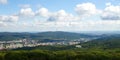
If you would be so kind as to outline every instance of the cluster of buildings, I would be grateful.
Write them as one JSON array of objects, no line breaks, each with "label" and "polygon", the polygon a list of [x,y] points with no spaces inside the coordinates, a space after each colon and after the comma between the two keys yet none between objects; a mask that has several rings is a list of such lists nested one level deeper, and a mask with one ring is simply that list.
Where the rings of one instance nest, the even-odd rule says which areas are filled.
[{"label": "cluster of buildings", "polygon": [[11,49],[24,47],[29,46],[34,46],[35,41],[33,40],[29,41],[26,39],[21,39],[19,40],[7,41],[0,41],[0,50],[3,49]]},{"label": "cluster of buildings", "polygon": [[72,45],[79,44],[81,42],[79,40],[69,41],[63,41],[53,42],[55,41],[51,42],[41,42],[37,40],[32,40],[24,39],[20,39],[20,40],[6,41],[0,41],[0,50],[5,49],[12,49],[24,47],[30,47],[41,46],[54,45]]}]

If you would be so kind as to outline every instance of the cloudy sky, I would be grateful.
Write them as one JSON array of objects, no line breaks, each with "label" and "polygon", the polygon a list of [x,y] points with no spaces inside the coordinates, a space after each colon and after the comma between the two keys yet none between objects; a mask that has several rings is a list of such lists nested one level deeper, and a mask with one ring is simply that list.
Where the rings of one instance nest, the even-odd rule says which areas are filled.
[{"label": "cloudy sky", "polygon": [[33,32],[50,31],[120,31],[120,0],[0,0],[0,32]]}]

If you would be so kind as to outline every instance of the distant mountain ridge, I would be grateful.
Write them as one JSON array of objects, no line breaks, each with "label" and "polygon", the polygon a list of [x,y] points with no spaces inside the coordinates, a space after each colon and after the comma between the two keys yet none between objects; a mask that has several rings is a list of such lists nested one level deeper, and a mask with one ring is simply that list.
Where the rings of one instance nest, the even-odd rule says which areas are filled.
[{"label": "distant mountain ridge", "polygon": [[27,38],[36,40],[47,39],[65,39],[69,40],[83,38],[94,37],[97,35],[91,35],[87,34],[89,35],[85,34],[78,33],[66,32],[58,31],[54,32],[48,31],[50,32],[46,32],[32,33],[24,32],[20,33],[16,32],[15,33],[11,32],[0,32],[0,40],[3,41],[11,40],[22,39]]}]

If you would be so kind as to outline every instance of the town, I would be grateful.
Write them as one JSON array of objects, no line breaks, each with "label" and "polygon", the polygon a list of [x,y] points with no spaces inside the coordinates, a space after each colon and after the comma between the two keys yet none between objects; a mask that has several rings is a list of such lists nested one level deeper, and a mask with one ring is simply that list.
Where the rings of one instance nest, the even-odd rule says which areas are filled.
[{"label": "town", "polygon": [[30,47],[43,46],[50,46],[63,45],[75,45],[75,47],[80,48],[81,48],[83,47],[79,44],[82,43],[87,42],[93,40],[100,38],[101,37],[91,37],[89,38],[82,38],[70,40],[66,39],[48,39],[38,40],[27,38],[22,39],[10,40],[6,41],[2,40],[0,42],[0,50],[7,49],[13,49],[25,47]]},{"label": "town", "polygon": [[0,50],[5,49],[13,49],[25,47],[30,47],[43,46],[48,46],[61,45],[76,45],[76,47],[80,47],[82,46],[76,44],[81,44],[79,43],[89,41],[89,39],[81,38],[82,39],[70,40],[56,40],[44,42],[37,40],[21,39],[17,40],[5,41],[0,41]]}]

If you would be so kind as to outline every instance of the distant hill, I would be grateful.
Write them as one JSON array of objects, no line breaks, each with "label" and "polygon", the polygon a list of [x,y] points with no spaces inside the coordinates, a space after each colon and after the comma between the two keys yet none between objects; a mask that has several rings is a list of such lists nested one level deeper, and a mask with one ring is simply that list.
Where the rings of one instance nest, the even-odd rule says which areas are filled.
[{"label": "distant hill", "polygon": [[58,31],[56,32],[46,32],[32,33],[26,33],[28,32],[20,33],[15,33],[5,32],[1,32],[0,35],[0,40],[3,41],[11,40],[22,39],[26,38],[31,39],[37,40],[48,39],[63,39],[70,40],[82,38],[95,37],[95,35],[90,35],[77,33],[65,32]]},{"label": "distant hill", "polygon": [[98,39],[87,42],[86,42],[82,44],[81,45],[85,48],[100,48],[109,49],[107,48],[111,49],[116,48],[120,48],[120,34],[115,34],[111,35],[108,35],[110,36],[106,35]]}]

